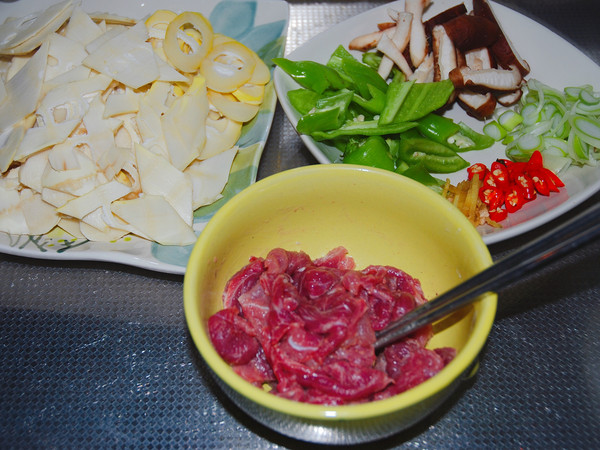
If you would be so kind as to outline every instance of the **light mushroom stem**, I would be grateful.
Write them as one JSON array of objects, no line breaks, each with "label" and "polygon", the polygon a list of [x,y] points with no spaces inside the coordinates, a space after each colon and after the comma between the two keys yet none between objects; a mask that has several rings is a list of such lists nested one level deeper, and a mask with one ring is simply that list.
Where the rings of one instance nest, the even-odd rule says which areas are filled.
[{"label": "light mushroom stem", "polygon": [[413,67],[418,67],[422,62],[428,53],[427,44],[427,40],[424,26],[422,20],[423,10],[430,4],[430,0],[405,0],[405,10],[412,14],[412,23],[409,47],[411,60]]}]

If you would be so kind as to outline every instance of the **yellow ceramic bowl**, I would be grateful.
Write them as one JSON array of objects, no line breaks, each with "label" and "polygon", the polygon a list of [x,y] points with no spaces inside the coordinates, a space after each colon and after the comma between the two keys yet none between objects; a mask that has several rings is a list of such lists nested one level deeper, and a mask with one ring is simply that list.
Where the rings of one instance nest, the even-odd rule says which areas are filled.
[{"label": "yellow ceramic bowl", "polygon": [[222,207],[210,221],[200,236],[191,254],[184,281],[184,303],[186,319],[194,342],[221,387],[241,409],[263,424],[285,435],[315,443],[352,444],[374,440],[393,434],[410,426],[434,410],[471,373],[493,323],[497,299],[495,295],[488,295],[476,303],[434,325],[435,334],[430,347],[452,346],[458,350],[456,358],[438,374],[415,388],[388,399],[364,404],[332,407],[300,403],[278,397],[252,385],[241,378],[217,354],[207,334],[207,319],[222,307],[222,293],[227,280],[246,264],[251,256],[266,256],[270,249],[280,247],[289,250],[302,250],[314,259],[339,246],[345,246],[360,269],[371,264],[396,266],[420,280],[426,296],[432,298],[487,267],[492,261],[488,250],[476,230],[458,210],[431,190],[411,180],[388,171],[341,164],[308,166],[283,172],[264,179],[245,189]]}]

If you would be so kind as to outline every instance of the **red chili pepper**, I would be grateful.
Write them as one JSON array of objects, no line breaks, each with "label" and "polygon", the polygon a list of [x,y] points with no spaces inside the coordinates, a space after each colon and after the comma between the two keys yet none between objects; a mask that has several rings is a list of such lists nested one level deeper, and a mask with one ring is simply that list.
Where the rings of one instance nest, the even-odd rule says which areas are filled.
[{"label": "red chili pepper", "polygon": [[490,165],[490,170],[482,163],[473,164],[468,170],[470,180],[477,174],[483,181],[479,193],[479,199],[488,206],[489,218],[497,222],[504,220],[508,214],[517,211],[526,203],[536,198],[537,193],[547,196],[552,192],[556,192],[565,185],[560,178],[550,170],[543,167],[543,158],[541,152],[534,150],[528,162],[516,162],[506,159],[498,159]]},{"label": "red chili pepper", "polygon": [[550,187],[546,178],[539,168],[538,170],[530,170],[529,172],[535,188],[538,193],[547,197],[550,193]]},{"label": "red chili pepper", "polygon": [[562,181],[552,170],[543,167],[543,171],[546,176],[555,186],[560,187],[564,187],[564,183]]},{"label": "red chili pepper", "polygon": [[544,171],[542,167],[541,171],[542,175],[545,179],[548,186],[550,192],[559,192],[559,190],[557,186],[556,186],[554,182],[548,175],[545,170]]},{"label": "red chili pepper", "polygon": [[539,150],[535,150],[532,154],[527,164],[528,164],[529,168],[533,169],[537,169],[543,167],[543,158],[541,153]]},{"label": "red chili pepper", "polygon": [[521,174],[526,173],[528,165],[524,162],[514,162],[509,166],[509,176],[512,181],[513,181]]},{"label": "red chili pepper", "polygon": [[495,187],[482,187],[479,192],[479,197],[483,203],[485,203],[488,207],[488,209],[495,209],[499,207],[503,204],[504,200],[504,196],[503,192],[499,189]]},{"label": "red chili pepper", "polygon": [[503,164],[497,161],[496,161],[491,164],[490,172],[493,177],[495,181],[497,186],[501,188],[506,188],[509,183],[509,172],[507,167]]},{"label": "red chili pepper", "polygon": [[522,207],[525,202],[523,195],[519,188],[514,186],[506,193],[504,202],[506,209],[508,213],[512,213],[518,210]]},{"label": "red chili pepper", "polygon": [[483,189],[487,187],[498,188],[500,188],[499,187],[496,182],[496,181],[491,172],[488,172],[485,176],[483,180],[481,189]]},{"label": "red chili pepper", "polygon": [[500,222],[506,218],[508,214],[508,213],[506,209],[501,207],[498,207],[494,209],[489,209],[489,215],[490,219],[496,222]]},{"label": "red chili pepper", "polygon": [[507,167],[508,167],[515,163],[515,162],[509,159],[497,158],[496,161],[499,162]]},{"label": "red chili pepper", "polygon": [[476,175],[478,176],[480,180],[483,180],[485,176],[488,172],[488,170],[485,164],[481,163],[476,163],[471,166],[467,169],[468,175],[468,179],[470,180]]},{"label": "red chili pepper", "polygon": [[523,197],[526,201],[530,201],[536,198],[536,192],[534,184],[532,179],[528,175],[521,173],[515,178],[514,183],[521,188],[522,193]]}]

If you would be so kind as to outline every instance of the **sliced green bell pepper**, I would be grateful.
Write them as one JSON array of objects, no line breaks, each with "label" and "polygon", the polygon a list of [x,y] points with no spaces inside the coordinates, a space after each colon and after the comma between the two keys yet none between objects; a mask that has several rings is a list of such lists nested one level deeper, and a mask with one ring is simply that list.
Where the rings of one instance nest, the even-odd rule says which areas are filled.
[{"label": "sliced green bell pepper", "polygon": [[354,146],[348,146],[350,147],[344,155],[343,162],[347,164],[356,164],[379,168],[394,171],[395,165],[393,158],[389,155],[389,148],[385,140],[380,136],[370,136],[359,144]]},{"label": "sliced green bell pepper", "polygon": [[311,134],[318,131],[334,130],[339,129],[346,120],[349,105],[354,95],[352,91],[344,89],[332,95],[319,98],[311,112],[302,116],[299,120],[296,128],[299,133],[304,134]]},{"label": "sliced green bell pepper", "polygon": [[378,120],[380,125],[385,125],[393,122],[408,96],[415,82],[414,80],[408,81],[403,81],[403,77],[394,77],[388,88],[386,95],[386,100],[384,108]]},{"label": "sliced green bell pepper", "polygon": [[448,139],[460,131],[460,127],[451,119],[439,115],[435,113],[430,113],[417,121],[417,129],[423,136],[445,145],[448,143]]},{"label": "sliced green bell pepper", "polygon": [[449,138],[449,145],[457,151],[464,151],[485,149],[491,147],[495,142],[493,138],[484,134],[477,132],[462,122],[459,122],[458,125],[460,129],[459,133]]},{"label": "sliced green bell pepper", "polygon": [[445,183],[444,181],[432,176],[427,170],[422,162],[416,164],[412,166],[408,166],[408,168],[402,171],[396,170],[397,172],[422,184],[430,188],[439,193],[442,193],[442,188]]},{"label": "sliced green bell pepper", "polygon": [[370,93],[370,99],[366,99],[355,93],[353,98],[353,102],[372,114],[381,114],[385,106],[386,98],[386,93],[369,84],[367,87]]},{"label": "sliced green bell pepper", "polygon": [[377,71],[381,63],[382,58],[382,54],[378,52],[366,52],[362,54],[362,62]]},{"label": "sliced green bell pepper", "polygon": [[417,126],[415,122],[392,123],[387,125],[379,125],[377,120],[370,120],[368,121],[348,121],[336,130],[326,131],[316,131],[310,135],[317,141],[332,139],[342,136],[350,136],[363,135],[367,136],[380,135],[380,136],[401,133]]},{"label": "sliced green bell pepper", "polygon": [[314,91],[308,89],[302,88],[297,89],[288,91],[287,95],[291,105],[298,112],[303,115],[309,113],[315,106],[321,95]]},{"label": "sliced green bell pepper", "polygon": [[454,90],[454,86],[450,80],[444,80],[444,81],[428,83],[415,83],[410,90],[400,109],[392,121],[397,122],[405,122],[417,120],[434,111],[444,106],[447,102]]},{"label": "sliced green bell pepper", "polygon": [[430,113],[417,121],[418,123],[417,128],[421,135],[425,137],[447,146],[457,152],[476,150],[487,148],[494,144],[493,138],[476,132],[472,129],[462,122],[456,123],[451,119],[439,115],[434,113]]},{"label": "sliced green bell pepper", "polygon": [[273,62],[283,70],[297,82],[301,86],[321,94],[327,90],[337,90],[350,87],[351,83],[346,80],[334,69],[323,64],[312,61],[294,61],[284,58],[273,58]]},{"label": "sliced green bell pepper", "polygon": [[354,88],[363,98],[369,99],[370,93],[368,86],[370,85],[383,92],[386,92],[388,86],[385,80],[381,77],[377,71],[355,59],[356,58],[341,45],[335,50],[328,61],[327,65],[336,70],[346,79],[351,81]]},{"label": "sliced green bell pepper", "polygon": [[447,146],[423,137],[415,130],[411,130],[403,135],[400,140],[398,150],[400,158],[411,166],[422,163],[425,168],[428,172],[441,173],[448,173],[455,172],[469,166],[469,163]]}]

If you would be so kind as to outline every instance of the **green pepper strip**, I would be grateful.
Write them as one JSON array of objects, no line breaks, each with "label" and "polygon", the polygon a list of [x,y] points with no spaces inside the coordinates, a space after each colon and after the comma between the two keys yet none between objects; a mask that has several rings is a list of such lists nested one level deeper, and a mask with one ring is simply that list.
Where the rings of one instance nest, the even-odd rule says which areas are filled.
[{"label": "green pepper strip", "polygon": [[442,188],[445,183],[444,181],[432,176],[427,170],[422,162],[415,165],[409,166],[405,170],[399,171],[397,168],[396,172],[401,174],[418,182],[430,188],[439,193],[441,193],[443,189]]},{"label": "green pepper strip", "polygon": [[366,52],[362,54],[362,62],[375,70],[377,70],[381,64],[382,56],[383,55],[378,52]]},{"label": "green pepper strip", "polygon": [[321,98],[321,95],[314,91],[308,89],[303,88],[287,91],[288,98],[292,107],[302,115],[309,113],[316,105],[317,101]]},{"label": "green pepper strip", "polygon": [[346,50],[341,44],[332,54],[326,65],[338,71],[345,78],[352,81],[353,85],[362,97],[369,99],[370,92],[368,86],[370,85],[385,93],[388,87],[385,80],[381,77],[377,71],[355,59],[353,55]]},{"label": "green pepper strip", "polygon": [[401,78],[397,78],[395,77],[390,84],[387,91],[385,106],[378,120],[380,125],[384,125],[392,123],[406,99],[415,82],[414,80],[408,81],[401,81]]},{"label": "green pepper strip", "polygon": [[334,69],[325,65],[312,61],[294,61],[284,58],[273,58],[273,62],[277,65],[297,82],[301,86],[321,94],[329,89],[336,90],[350,87],[350,83],[342,78],[340,74]]},{"label": "green pepper strip", "polygon": [[460,170],[469,166],[469,163],[459,156],[455,151],[444,145],[426,138],[421,137],[416,130],[414,133],[409,132],[401,137],[398,151],[400,158],[412,166],[421,162],[428,172],[441,173],[451,173]]},{"label": "green pepper strip", "polygon": [[357,145],[349,145],[347,153],[344,154],[343,162],[349,164],[356,164],[379,168],[393,171],[395,167],[395,163],[389,153],[389,148],[385,140],[380,136],[370,136]]},{"label": "green pepper strip", "polygon": [[434,111],[444,106],[455,89],[450,79],[444,81],[429,83],[415,83],[410,90],[395,118],[393,122],[404,122],[417,120]]},{"label": "green pepper strip", "polygon": [[483,134],[478,133],[462,122],[457,124],[453,120],[434,113],[431,113],[418,120],[417,128],[421,135],[434,141],[447,146],[457,152],[476,150],[487,148],[494,144],[493,138]]},{"label": "green pepper strip", "polygon": [[418,120],[417,130],[425,137],[435,141],[436,142],[446,145],[448,144],[448,139],[460,131],[460,127],[451,119],[439,115],[434,113],[431,113]]},{"label": "green pepper strip", "polygon": [[299,120],[296,128],[299,133],[304,134],[311,134],[317,131],[325,131],[338,129],[345,122],[349,105],[354,94],[349,90],[344,89],[332,95],[320,98],[315,104],[314,111],[304,115]]},{"label": "green pepper strip", "polygon": [[[464,147],[456,142],[451,145],[456,151],[479,150],[488,148],[492,146],[495,142],[493,138],[484,134],[479,133],[475,131],[464,123],[459,121],[458,125],[460,129],[459,135],[461,135],[465,137],[473,143],[469,146]],[[456,136],[457,139],[460,136]]]},{"label": "green pepper strip", "polygon": [[370,94],[370,99],[368,100],[355,93],[353,97],[353,102],[365,109],[367,111],[373,114],[381,114],[385,106],[386,98],[386,93],[369,84],[367,86],[369,90]]},{"label": "green pepper strip", "polygon": [[342,136],[363,135],[367,136],[380,135],[385,135],[402,133],[412,128],[416,127],[417,123],[413,122],[394,123],[382,126],[378,124],[378,120],[372,120],[368,121],[351,121],[347,122],[338,129],[324,132],[322,131],[317,131],[310,134],[315,140],[319,141],[336,138]]}]

